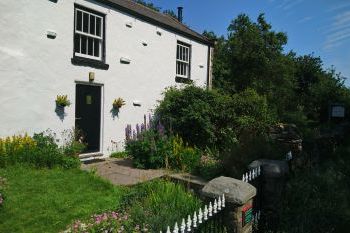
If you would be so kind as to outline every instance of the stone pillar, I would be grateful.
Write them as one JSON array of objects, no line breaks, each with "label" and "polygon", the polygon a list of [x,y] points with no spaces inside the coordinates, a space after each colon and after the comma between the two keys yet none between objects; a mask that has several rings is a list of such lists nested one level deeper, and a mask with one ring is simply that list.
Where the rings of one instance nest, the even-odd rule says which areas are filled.
[{"label": "stone pillar", "polygon": [[261,202],[261,207],[262,217],[261,221],[264,222],[264,227],[268,226],[269,229],[273,230],[277,230],[279,221],[279,213],[283,207],[282,202],[288,176],[289,170],[287,161],[274,160],[260,159],[252,162],[248,167],[248,169],[253,169],[261,166],[261,172],[262,178],[261,189],[259,189]]},{"label": "stone pillar", "polygon": [[224,194],[226,199],[225,216],[225,221],[228,233],[248,233],[252,232],[252,219],[249,215],[252,211],[253,198],[256,194],[256,190],[254,186],[253,186],[248,183],[233,178],[221,176],[212,180],[206,184],[202,190],[202,196],[209,198],[216,198]]}]

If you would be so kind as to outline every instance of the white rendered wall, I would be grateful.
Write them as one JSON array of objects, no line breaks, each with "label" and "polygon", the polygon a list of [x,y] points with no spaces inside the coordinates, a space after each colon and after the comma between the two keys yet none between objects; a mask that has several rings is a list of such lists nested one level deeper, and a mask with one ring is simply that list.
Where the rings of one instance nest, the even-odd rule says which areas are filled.
[{"label": "white rendered wall", "polygon": [[[77,81],[87,82],[89,72],[95,72],[95,83],[103,84],[102,109],[103,113],[102,124],[102,139],[103,143],[101,151],[107,156],[117,148],[111,144],[112,140],[117,142],[120,151],[125,137],[124,129],[127,124],[134,124],[143,122],[143,115],[152,111],[155,107],[158,100],[162,99],[161,93],[166,87],[175,85],[176,61],[176,44],[178,40],[192,44],[191,77],[197,85],[205,87],[207,76],[207,46],[163,29],[161,37],[156,33],[157,27],[141,20],[91,1],[79,0],[60,0],[56,2],[48,0],[2,0],[0,6],[0,137],[26,132],[30,134],[43,131],[49,128],[59,135],[63,130],[74,127],[75,121],[75,85]],[[77,66],[70,63],[73,55],[73,32],[74,2],[106,14],[106,63],[110,65],[108,70],[102,70],[84,66]],[[55,99],[57,94],[67,94],[73,105],[65,109],[66,115],[62,121],[55,112]],[[119,117],[113,118],[111,112],[113,100],[119,97],[123,98],[127,104],[120,109]],[[47,38],[46,33],[49,29],[57,32],[57,36],[54,40]],[[126,57],[131,60],[131,64],[120,64],[120,57]],[[132,104],[135,99],[142,102],[142,107],[136,107]],[[133,28],[126,27],[125,22],[133,22]],[[141,41],[146,41],[149,46],[143,46]]]}]

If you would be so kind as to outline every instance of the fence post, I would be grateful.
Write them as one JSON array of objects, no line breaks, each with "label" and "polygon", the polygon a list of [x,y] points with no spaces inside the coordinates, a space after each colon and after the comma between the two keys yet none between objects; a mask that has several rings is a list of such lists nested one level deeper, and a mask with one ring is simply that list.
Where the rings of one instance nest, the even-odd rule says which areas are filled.
[{"label": "fence post", "polygon": [[202,196],[209,198],[216,198],[224,193],[226,201],[225,214],[224,220],[226,228],[228,233],[248,233],[252,232],[252,222],[253,218],[252,213],[252,209],[253,199],[256,194],[256,190],[254,186],[253,186],[248,183],[233,178],[221,176],[212,180],[206,184],[202,190]]}]

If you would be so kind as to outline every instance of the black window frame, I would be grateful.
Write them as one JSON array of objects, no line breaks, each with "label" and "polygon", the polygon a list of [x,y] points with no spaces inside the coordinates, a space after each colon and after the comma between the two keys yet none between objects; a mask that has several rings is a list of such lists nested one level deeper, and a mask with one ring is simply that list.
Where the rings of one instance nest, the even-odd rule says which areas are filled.
[{"label": "black window frame", "polygon": [[[106,23],[107,25],[106,18],[106,14],[97,11],[81,5],[79,4],[74,4],[74,10],[73,31],[73,55],[71,60],[72,64],[77,65],[85,66],[89,66],[95,68],[108,70],[109,66],[106,62]],[[101,52],[101,59],[98,59],[100,60],[80,56],[75,54],[75,45],[76,23],[76,15],[77,9],[80,9],[84,11],[91,12],[91,13],[101,17],[103,19],[102,26],[102,31]]]}]

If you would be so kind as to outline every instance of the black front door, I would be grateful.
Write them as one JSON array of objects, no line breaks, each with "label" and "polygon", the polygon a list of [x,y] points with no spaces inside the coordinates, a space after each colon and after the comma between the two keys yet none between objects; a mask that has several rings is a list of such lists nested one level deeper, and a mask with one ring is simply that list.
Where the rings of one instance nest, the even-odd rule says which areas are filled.
[{"label": "black front door", "polygon": [[87,153],[96,152],[100,151],[100,136],[101,114],[101,86],[93,86],[89,85],[77,84],[76,87],[76,94],[75,125],[76,129],[79,130],[83,142],[87,144],[86,150],[83,152]]}]

